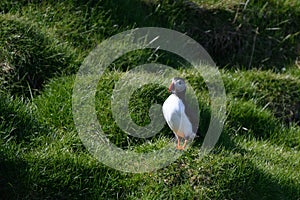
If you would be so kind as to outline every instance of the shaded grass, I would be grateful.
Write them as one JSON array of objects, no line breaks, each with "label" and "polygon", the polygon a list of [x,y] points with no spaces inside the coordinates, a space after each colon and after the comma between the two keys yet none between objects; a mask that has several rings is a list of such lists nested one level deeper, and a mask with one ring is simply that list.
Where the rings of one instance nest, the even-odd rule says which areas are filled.
[{"label": "shaded grass", "polygon": [[[198,41],[212,56],[218,65],[236,68],[243,68],[252,69],[252,68],[281,70],[286,65],[294,62],[299,54],[297,47],[299,40],[299,21],[300,14],[298,1],[289,1],[289,4],[284,1],[250,1],[246,4],[239,1],[203,1],[199,0],[191,1],[171,1],[155,1],[154,5],[158,9],[155,9],[154,15],[162,17],[161,23],[157,22],[161,26],[178,30],[186,33]],[[172,13],[170,16],[166,13]]]},{"label": "shaded grass", "polygon": [[1,30],[0,39],[0,49],[1,55],[0,60],[1,70],[0,72],[1,88],[7,90],[15,95],[24,95],[29,97],[35,94],[42,86],[46,81],[55,76],[59,76],[66,74],[75,73],[72,54],[69,53],[65,47],[43,34],[38,27],[33,25],[29,22],[26,22],[23,18],[19,19],[15,16],[7,14],[7,15],[0,15]]},{"label": "shaded grass", "polygon": [[81,59],[97,44],[106,38],[118,32],[135,27],[156,26],[174,29],[186,33],[203,45],[212,56],[218,65],[236,68],[255,68],[280,70],[294,62],[299,54],[298,48],[299,38],[299,25],[300,17],[299,4],[296,0],[284,1],[250,1],[246,4],[238,1],[188,1],[140,1],[136,0],[108,1],[69,1],[57,3],[53,1],[41,2],[37,1],[30,2],[16,3],[20,6],[10,6],[14,3],[3,1],[2,9],[29,19],[37,24],[41,29],[49,32],[62,42],[66,42],[75,48]]}]

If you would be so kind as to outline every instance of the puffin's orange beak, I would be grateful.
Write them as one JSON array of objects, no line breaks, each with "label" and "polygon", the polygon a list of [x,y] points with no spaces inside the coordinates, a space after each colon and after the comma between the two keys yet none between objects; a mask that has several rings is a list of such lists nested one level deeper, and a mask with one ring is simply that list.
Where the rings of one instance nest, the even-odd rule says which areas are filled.
[{"label": "puffin's orange beak", "polygon": [[172,82],[169,87],[168,90],[168,92],[171,92],[174,88],[174,83]]}]

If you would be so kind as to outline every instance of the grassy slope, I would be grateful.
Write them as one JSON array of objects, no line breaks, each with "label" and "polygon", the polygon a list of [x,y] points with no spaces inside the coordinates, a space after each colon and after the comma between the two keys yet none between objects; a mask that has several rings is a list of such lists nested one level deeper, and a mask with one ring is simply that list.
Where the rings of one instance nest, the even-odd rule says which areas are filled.
[{"label": "grassy slope", "polygon": [[[1,1],[0,30],[0,84],[0,192],[5,199],[109,199],[123,198],[138,199],[202,199],[245,199],[249,198],[282,199],[300,199],[300,156],[299,99],[300,91],[299,70],[291,63],[295,58],[299,29],[299,1],[269,1],[268,5],[260,1],[252,2],[247,5],[241,4],[237,1],[193,1],[196,3],[182,6],[180,1],[165,1],[161,4],[151,1],[126,0],[115,3],[108,1],[89,1],[85,3],[73,1],[66,3],[45,3],[28,4],[27,0],[16,3]],[[228,117],[224,130],[217,146],[212,153],[203,157],[200,151],[201,139],[197,139],[191,148],[175,162],[167,167],[152,173],[138,174],[128,174],[111,169],[96,161],[87,151],[81,142],[75,130],[72,117],[71,99],[74,75],[83,59],[93,47],[107,37],[123,30],[139,26],[161,26],[187,32],[207,48],[218,64],[225,68],[221,71],[227,93]],[[116,73],[110,71],[100,84],[98,117],[111,140],[124,149],[129,145],[136,145],[139,150],[153,149],[158,138],[150,139],[147,144],[133,138],[128,139],[113,122],[109,107],[110,96],[114,83],[130,65],[136,65],[147,60],[150,53],[136,52],[123,59],[118,60],[115,65],[121,69]],[[184,75],[196,91],[201,103],[201,127],[198,134],[204,134],[210,114],[206,88],[200,75],[188,69]],[[152,60],[174,64],[173,57],[162,53]],[[146,106],[141,95],[137,95],[133,105],[139,107]],[[166,137],[174,137],[166,126],[161,133]],[[145,109],[133,117],[139,122],[145,114]],[[258,26],[260,34],[256,36],[253,32]],[[252,52],[254,35],[257,43]],[[249,69],[254,66],[266,70]],[[282,72],[283,66],[288,71]],[[272,31],[266,28],[277,28]],[[162,91],[162,96],[168,95]],[[196,15],[203,15],[201,19]]]}]

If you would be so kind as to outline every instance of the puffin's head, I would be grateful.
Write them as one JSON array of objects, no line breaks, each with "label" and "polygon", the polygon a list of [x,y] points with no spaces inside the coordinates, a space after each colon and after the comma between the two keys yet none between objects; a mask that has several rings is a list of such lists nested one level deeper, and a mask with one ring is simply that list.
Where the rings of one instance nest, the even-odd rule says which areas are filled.
[{"label": "puffin's head", "polygon": [[177,77],[176,77],[172,79],[172,82],[168,90],[170,92],[174,94],[184,93],[182,94],[184,94],[186,90],[186,85],[184,79]]}]

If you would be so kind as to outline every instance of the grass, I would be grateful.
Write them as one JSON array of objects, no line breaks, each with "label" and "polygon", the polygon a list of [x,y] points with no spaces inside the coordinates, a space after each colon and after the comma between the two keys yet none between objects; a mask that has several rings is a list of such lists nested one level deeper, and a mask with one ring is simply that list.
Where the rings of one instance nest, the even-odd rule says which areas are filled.
[{"label": "grass", "polygon": [[[1,198],[6,199],[179,199],[300,199],[300,157],[299,96],[300,92],[299,69],[294,63],[298,55],[300,10],[299,1],[251,1],[247,4],[236,1],[223,0],[165,1],[136,0],[114,1],[74,1],[58,2],[50,1],[1,1],[0,6],[0,186]],[[166,125],[156,136],[146,139],[135,138],[124,133],[114,121],[111,111],[111,97],[114,86],[127,71],[138,65],[148,62],[157,62],[172,66],[180,71],[193,88],[199,101],[200,117],[200,126],[197,137],[191,147],[173,163],[157,171],[137,174],[118,171],[103,164],[91,155],[80,139],[74,125],[72,110],[72,95],[75,75],[83,60],[96,45],[108,37],[124,30],[144,26],[156,26],[170,28],[184,32],[193,37],[208,50],[220,68],[227,95],[227,117],[222,134],[217,144],[209,155],[199,151],[210,120],[210,101],[207,88],[200,74],[192,69],[184,69],[185,61],[172,54],[162,51],[133,51],[116,60],[99,80],[95,101],[97,117],[106,136],[119,148],[139,152],[153,152],[163,147],[175,137]],[[162,103],[168,95],[166,88],[150,84],[136,90],[130,100],[129,107],[131,117],[138,125],[150,123],[148,111],[152,103]]]}]

